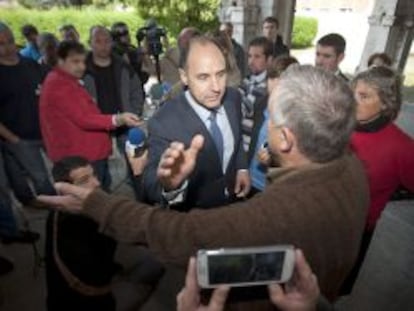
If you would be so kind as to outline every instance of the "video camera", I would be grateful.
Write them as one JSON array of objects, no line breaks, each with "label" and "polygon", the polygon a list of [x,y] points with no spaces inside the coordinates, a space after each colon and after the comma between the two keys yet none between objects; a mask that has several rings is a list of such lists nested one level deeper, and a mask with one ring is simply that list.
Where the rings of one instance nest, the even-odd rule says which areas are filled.
[{"label": "video camera", "polygon": [[159,56],[163,51],[163,46],[161,42],[161,37],[166,37],[167,33],[165,29],[161,27],[158,27],[156,21],[153,19],[149,19],[144,27],[139,28],[136,34],[136,38],[139,43],[145,38],[147,39],[148,49],[149,54],[155,56]]}]

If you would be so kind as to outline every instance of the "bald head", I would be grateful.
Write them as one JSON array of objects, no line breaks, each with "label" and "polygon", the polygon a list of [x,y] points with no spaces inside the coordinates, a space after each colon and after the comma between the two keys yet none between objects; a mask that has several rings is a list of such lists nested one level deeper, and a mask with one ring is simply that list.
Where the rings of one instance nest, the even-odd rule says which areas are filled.
[{"label": "bald head", "polygon": [[6,24],[2,22],[0,22],[0,33],[5,32],[3,31],[7,31],[11,32],[10,29],[7,24]]},{"label": "bald head", "polygon": [[219,57],[221,57],[225,60],[225,56],[220,46],[216,40],[210,37],[206,36],[196,36],[192,38],[191,38],[185,48],[181,49],[180,52],[179,67],[183,69],[187,66],[188,59],[190,55],[193,51],[194,47],[212,46],[215,47],[218,52]]},{"label": "bald head", "polygon": [[2,22],[0,22],[0,34],[4,34],[3,33],[9,37],[9,38],[13,40],[14,43],[14,37],[13,33],[7,24],[6,24]]},{"label": "bald head", "polygon": [[111,35],[110,30],[103,26],[99,25],[95,25],[90,28],[90,40],[89,38],[90,42],[94,37],[99,36],[104,36],[111,37]]},{"label": "bald head", "polygon": [[109,59],[111,55],[112,43],[112,39],[110,31],[106,28],[102,26],[93,26],[90,31],[90,44],[93,56],[96,58]]},{"label": "bald head", "polygon": [[221,105],[221,101],[226,89],[227,68],[225,58],[222,51],[215,41],[207,37],[200,36],[190,40],[188,48],[183,51],[180,66],[180,76],[183,84],[188,86],[189,91],[197,103],[210,109],[215,109]]},{"label": "bald head", "polygon": [[2,64],[9,65],[13,65],[17,63],[18,61],[17,49],[12,31],[10,29],[6,23],[0,22],[0,63]]}]

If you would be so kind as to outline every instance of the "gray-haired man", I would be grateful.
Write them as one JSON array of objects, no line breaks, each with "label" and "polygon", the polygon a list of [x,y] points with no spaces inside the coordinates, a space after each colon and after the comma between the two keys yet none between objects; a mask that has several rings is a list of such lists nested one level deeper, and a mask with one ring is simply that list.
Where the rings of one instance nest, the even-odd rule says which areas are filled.
[{"label": "gray-haired man", "polygon": [[[322,294],[331,299],[335,298],[356,257],[364,225],[368,202],[368,187],[362,164],[346,150],[355,124],[355,105],[352,92],[343,81],[324,71],[307,66],[293,66],[282,74],[278,87],[272,92],[269,102],[269,145],[272,155],[278,157],[282,166],[269,174],[270,183],[263,193],[254,197],[249,201],[211,210],[193,210],[186,214],[152,208],[97,191],[89,191],[65,184],[58,186],[59,191],[72,196],[43,197],[44,201],[62,206],[74,212],[81,212],[99,221],[104,231],[122,240],[144,243],[161,259],[184,267],[189,257],[199,248],[239,247],[279,244],[292,244],[304,250],[320,283]],[[199,151],[203,145],[203,137],[196,136],[187,150],[181,143],[174,143],[164,153],[159,164],[158,177],[179,185],[192,171]],[[270,302],[263,300],[238,305],[246,310],[268,310]]]}]

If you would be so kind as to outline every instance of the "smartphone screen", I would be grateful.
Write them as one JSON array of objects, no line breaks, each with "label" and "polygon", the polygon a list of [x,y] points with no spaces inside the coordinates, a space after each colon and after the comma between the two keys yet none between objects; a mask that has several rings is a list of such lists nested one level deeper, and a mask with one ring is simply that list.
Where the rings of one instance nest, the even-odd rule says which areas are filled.
[{"label": "smartphone screen", "polygon": [[273,252],[242,254],[209,254],[207,258],[209,285],[221,284],[244,283],[250,283],[268,281],[277,281],[281,280],[283,271],[285,256],[285,251],[271,251]]}]

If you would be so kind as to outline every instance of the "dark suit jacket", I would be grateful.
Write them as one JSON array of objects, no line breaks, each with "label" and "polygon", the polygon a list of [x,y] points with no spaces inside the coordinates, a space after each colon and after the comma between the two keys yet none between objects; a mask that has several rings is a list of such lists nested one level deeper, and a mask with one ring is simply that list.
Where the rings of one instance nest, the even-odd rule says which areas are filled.
[{"label": "dark suit jacket", "polygon": [[[181,141],[188,147],[194,135],[201,134],[205,137],[204,145],[198,156],[196,166],[190,177],[184,202],[175,208],[186,211],[193,207],[208,208],[228,203],[234,199],[234,186],[237,169],[247,169],[247,163],[242,144],[241,123],[241,96],[237,90],[228,88],[223,99],[223,104],[231,126],[234,137],[234,151],[224,175],[217,150],[208,130],[188,102],[183,92],[169,102],[165,103],[149,122],[148,127],[149,137],[148,141],[149,151],[149,162],[144,172],[143,179],[143,185],[145,189],[145,200],[151,203],[162,203],[161,186],[156,176],[157,167],[162,154],[172,141]],[[225,195],[226,187],[230,195]]]}]

